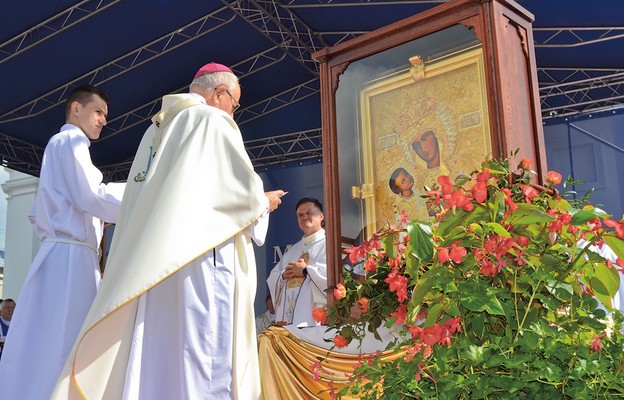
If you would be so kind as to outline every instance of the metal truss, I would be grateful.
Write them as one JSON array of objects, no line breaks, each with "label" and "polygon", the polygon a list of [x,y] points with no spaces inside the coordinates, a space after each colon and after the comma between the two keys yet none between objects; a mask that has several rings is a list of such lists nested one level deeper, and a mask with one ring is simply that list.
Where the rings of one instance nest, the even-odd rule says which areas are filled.
[{"label": "metal truss", "polygon": [[304,131],[244,142],[253,164],[255,168],[260,168],[272,165],[312,159],[320,159],[322,156],[322,149],[321,128]]},{"label": "metal truss", "polygon": [[[586,68],[582,69],[566,68],[538,68],[538,77],[543,119],[548,119],[613,109],[624,105],[624,69]],[[624,38],[624,27],[538,27],[533,29],[535,48],[574,48]]]},{"label": "metal truss", "polygon": [[0,117],[0,124],[28,118],[46,111],[64,101],[66,96],[74,87],[87,82],[94,85],[99,85],[142,65],[215,30],[226,25],[234,19],[235,15],[231,14],[225,6],[214,12],[202,17],[167,34],[147,44],[92,71],[81,76],[62,86],[47,93],[32,101],[8,112]]},{"label": "metal truss", "polygon": [[535,46],[537,48],[567,48],[584,46],[617,39],[624,38],[624,27],[539,27],[533,29]]},{"label": "metal truss", "polygon": [[230,2],[226,0],[221,1],[266,37],[278,47],[282,49],[307,70],[315,76],[319,74],[317,63],[311,59],[311,54],[327,46],[321,35],[313,31],[293,13],[274,0],[239,0]]},{"label": "metal truss", "polygon": [[5,135],[0,132],[0,149],[1,165],[9,168],[18,171],[33,175],[39,175],[40,167],[44,149],[38,146],[33,145]]},{"label": "metal truss", "polygon": [[63,11],[5,42],[0,45],[0,64],[1,64],[31,48],[51,38],[57,34],[83,21],[117,3],[122,0],[85,0]]},{"label": "metal truss", "polygon": [[[106,140],[120,133],[137,125],[144,123],[159,111],[160,107],[161,97],[110,120],[107,126],[107,130],[112,132],[101,138],[98,141]],[[282,51],[276,47],[272,47],[235,64],[231,66],[233,70],[240,79],[248,77],[257,72],[270,67],[282,61],[285,57]],[[245,119],[247,114],[256,115],[256,112],[247,110],[254,110],[259,107],[254,105],[247,108],[243,108],[236,119],[239,124]],[[188,90],[188,85],[186,85],[170,93],[170,94],[181,93]],[[266,107],[262,110],[266,113],[271,111]]]},{"label": "metal truss", "polygon": [[239,115],[236,119],[239,126],[258,118],[314,95],[320,93],[319,79],[312,79],[308,81],[282,92],[272,96],[262,101],[241,110]]},{"label": "metal truss", "polygon": [[573,69],[541,68],[537,72],[540,83],[540,96],[542,111],[542,118],[546,119],[581,114],[606,110],[624,106],[624,69]]},{"label": "metal truss", "polygon": [[[303,131],[248,141],[245,142],[245,147],[256,170],[273,165],[317,159],[319,161],[322,157],[322,147],[321,128]],[[121,163],[100,168],[104,176],[104,181],[125,181],[133,160],[128,160]]]}]

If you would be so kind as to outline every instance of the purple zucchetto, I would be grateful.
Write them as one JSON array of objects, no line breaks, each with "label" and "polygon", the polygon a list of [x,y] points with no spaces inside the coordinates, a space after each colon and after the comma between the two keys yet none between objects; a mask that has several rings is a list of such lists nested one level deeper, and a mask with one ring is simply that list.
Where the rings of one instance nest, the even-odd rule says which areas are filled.
[{"label": "purple zucchetto", "polygon": [[212,73],[217,72],[228,72],[233,73],[233,71],[228,67],[224,65],[212,62],[205,65],[198,70],[193,79],[197,79],[199,77],[203,75]]}]

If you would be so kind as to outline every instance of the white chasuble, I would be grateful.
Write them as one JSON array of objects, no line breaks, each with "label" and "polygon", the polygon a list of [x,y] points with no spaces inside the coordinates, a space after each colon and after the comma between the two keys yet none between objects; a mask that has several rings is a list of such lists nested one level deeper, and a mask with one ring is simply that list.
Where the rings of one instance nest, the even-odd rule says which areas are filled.
[{"label": "white chasuble", "polygon": [[[280,261],[273,269],[268,277],[267,282],[270,291],[275,312],[275,319],[276,323],[292,324],[298,326],[315,326],[316,324],[312,316],[312,307],[323,307],[326,303],[327,278],[325,232],[322,228],[315,233],[301,240],[288,249]],[[289,262],[295,262],[302,258],[307,264],[307,276],[287,279],[281,277]]]}]

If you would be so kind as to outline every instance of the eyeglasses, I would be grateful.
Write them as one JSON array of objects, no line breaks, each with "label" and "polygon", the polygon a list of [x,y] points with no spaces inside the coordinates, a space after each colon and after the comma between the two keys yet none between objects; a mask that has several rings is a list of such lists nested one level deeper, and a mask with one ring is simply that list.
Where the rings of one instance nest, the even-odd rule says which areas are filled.
[{"label": "eyeglasses", "polygon": [[240,103],[236,100],[234,98],[227,88],[226,90],[225,88],[226,93],[230,96],[233,105],[232,112],[233,113],[238,109],[240,108]]}]

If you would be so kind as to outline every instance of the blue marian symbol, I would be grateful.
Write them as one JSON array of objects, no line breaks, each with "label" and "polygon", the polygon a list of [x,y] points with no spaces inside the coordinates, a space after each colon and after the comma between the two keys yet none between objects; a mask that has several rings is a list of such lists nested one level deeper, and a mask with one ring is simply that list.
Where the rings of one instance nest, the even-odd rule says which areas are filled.
[{"label": "blue marian symbol", "polygon": [[152,156],[152,146],[150,146],[150,156],[149,156],[146,170],[137,174],[134,178],[135,183],[136,182],[142,182],[145,180],[150,168]]}]

